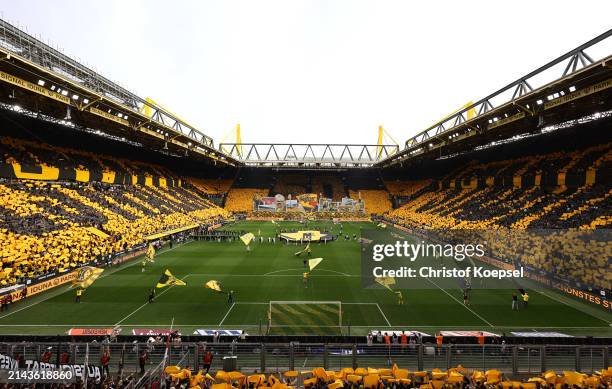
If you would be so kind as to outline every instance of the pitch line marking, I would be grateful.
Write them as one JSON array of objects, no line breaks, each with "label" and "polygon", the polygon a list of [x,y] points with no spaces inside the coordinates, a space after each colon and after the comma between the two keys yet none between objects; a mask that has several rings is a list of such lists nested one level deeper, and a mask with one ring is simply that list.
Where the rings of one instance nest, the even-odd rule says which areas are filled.
[{"label": "pitch line marking", "polygon": [[[223,274],[217,273],[190,273],[190,275],[195,276],[207,276],[214,277],[212,276],[223,277],[300,277],[301,279],[302,275],[300,274],[231,274],[227,273]],[[360,277],[360,275],[351,275],[343,273],[338,274],[311,274],[310,277]],[[304,271],[306,269],[302,268],[303,269],[286,269],[281,271],[292,270],[300,270]],[[319,269],[322,270],[327,270],[325,269]],[[331,271],[330,269],[326,271]]]},{"label": "pitch line marking", "polygon": [[[286,269],[278,270],[266,273],[261,276],[268,276],[273,275],[277,273],[289,271],[293,271],[298,270],[303,271],[306,269],[302,268],[293,268],[289,269]],[[353,277],[358,276],[360,275],[352,275],[345,273],[327,269],[317,269],[320,271],[326,271],[334,273],[348,277]],[[288,275],[291,276],[293,275]]]},{"label": "pitch line marking", "polygon": [[378,303],[375,303],[375,304],[389,327],[392,327],[389,321],[383,311]]},{"label": "pitch line marking", "polygon": [[[149,304],[147,301],[135,310],[123,318],[118,322],[113,326],[116,326],[120,324],[124,321]],[[174,287],[176,285],[172,285],[166,289],[154,298],[156,299],[161,296],[165,293]],[[186,275],[180,279],[182,281],[190,275]]]},{"label": "pitch line marking", "polygon": [[436,283],[432,281],[429,278],[425,278],[426,280],[434,285],[450,297],[460,305],[462,306],[473,314],[478,318],[488,325],[492,328],[496,327],[493,325],[476,312],[466,305],[462,303],[454,296],[442,288]]},{"label": "pitch line marking", "polygon": [[[56,293],[53,293],[53,291],[49,291],[49,295],[45,298],[41,298],[41,299],[34,302],[18,309],[12,311],[2,316],[0,316],[0,320],[4,318],[37,305],[41,303],[64,294],[70,290],[70,286],[66,287],[59,287]],[[104,273],[98,278],[100,279],[104,278],[113,274],[116,272],[126,269],[140,263],[140,260],[133,259],[133,263],[127,263],[125,266],[116,268]],[[158,254],[162,254],[173,250],[177,248],[193,242],[195,241],[190,241],[179,245],[175,246],[162,251]]]},{"label": "pitch line marking", "polygon": [[225,315],[217,326],[221,327],[223,323],[236,304],[237,303],[232,303],[232,304]]}]

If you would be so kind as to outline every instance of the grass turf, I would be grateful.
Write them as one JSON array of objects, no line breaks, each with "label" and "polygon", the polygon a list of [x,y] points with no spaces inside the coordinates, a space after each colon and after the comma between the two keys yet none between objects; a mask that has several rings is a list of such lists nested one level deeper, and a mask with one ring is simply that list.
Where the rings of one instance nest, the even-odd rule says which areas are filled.
[{"label": "grass turf", "polygon": [[[312,244],[312,257],[323,257],[324,261],[311,274],[306,288],[302,282],[303,262],[293,254],[303,246],[267,243],[267,238],[265,243],[255,243],[251,252],[247,252],[241,241],[226,243],[197,241],[161,251],[153,264],[148,265],[145,272],[141,272],[140,261],[129,262],[117,269],[110,269],[85,292],[80,304],[74,303],[74,293],[64,286],[13,305],[10,311],[0,314],[0,334],[61,334],[73,327],[110,327],[121,325],[124,335],[134,328],[176,328],[189,335],[196,329],[246,329],[251,335],[266,331],[270,300],[311,301],[342,301],[342,328],[336,325],[337,314],[333,311],[304,306],[293,312],[293,307],[280,307],[284,316],[270,329],[273,334],[348,334],[365,334],[368,330],[389,328],[421,331],[432,334],[441,329],[505,331],[526,330],[558,331],[570,334],[612,336],[612,315],[552,291],[532,291],[528,310],[510,311],[511,290],[472,290],[471,307],[462,305],[462,292],[458,289],[429,289],[404,291],[405,306],[398,306],[394,295],[386,290],[362,289],[360,277],[360,246],[357,241],[340,239],[326,244]],[[148,293],[165,269],[170,269],[175,276],[185,281],[187,285],[159,289],[154,303],[147,304]],[[269,222],[241,222],[224,228],[232,230],[246,230],[265,237],[274,235],[277,227]],[[204,283],[212,279],[220,281],[224,289],[235,291],[235,304],[228,303],[226,295],[203,288]],[[376,228],[372,223],[344,222],[344,234],[359,236],[361,228]],[[337,233],[338,227],[329,222],[311,222],[309,229],[329,229]],[[281,222],[280,228],[299,228],[299,223]]]}]

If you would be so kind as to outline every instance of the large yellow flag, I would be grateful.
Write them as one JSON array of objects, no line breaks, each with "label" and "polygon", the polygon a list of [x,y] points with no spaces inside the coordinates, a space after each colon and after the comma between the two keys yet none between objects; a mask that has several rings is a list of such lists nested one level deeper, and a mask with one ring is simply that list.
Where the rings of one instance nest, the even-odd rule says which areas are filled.
[{"label": "large yellow flag", "polygon": [[79,269],[76,277],[73,281],[71,288],[79,288],[84,289],[88,287],[100,276],[104,269],[94,267],[90,266],[84,266]]},{"label": "large yellow flag", "polygon": [[248,246],[255,237],[254,234],[250,233],[247,233],[243,235],[239,238],[242,240],[244,244]]},{"label": "large yellow flag", "polygon": [[206,288],[214,290],[220,292],[222,292],[222,290],[220,282],[215,280],[211,280],[207,282],[206,282],[204,286]]},{"label": "large yellow flag", "polygon": [[391,286],[395,285],[396,282],[394,277],[376,277],[374,281],[383,286],[389,290],[393,292],[393,290]]},{"label": "large yellow flag", "polygon": [[324,259],[322,258],[313,258],[308,261],[309,270],[311,271]]},{"label": "large yellow flag", "polygon": [[185,286],[186,284],[185,282],[179,279],[172,275],[170,271],[167,268],[164,273],[161,276],[156,286],[158,288],[162,288],[168,286],[174,285],[179,286]]},{"label": "large yellow flag", "polygon": [[304,253],[309,251],[310,249],[310,243],[308,243],[306,247],[302,250],[299,251],[293,254],[296,256],[299,256]]}]

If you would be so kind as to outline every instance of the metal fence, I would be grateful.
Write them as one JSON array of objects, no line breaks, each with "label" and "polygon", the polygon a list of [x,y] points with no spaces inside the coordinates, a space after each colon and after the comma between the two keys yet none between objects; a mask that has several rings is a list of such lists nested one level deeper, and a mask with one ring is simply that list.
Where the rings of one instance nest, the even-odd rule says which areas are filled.
[{"label": "metal fence", "polygon": [[159,366],[175,365],[196,369],[203,368],[204,352],[211,351],[214,357],[210,370],[237,370],[249,374],[257,372],[281,372],[289,370],[309,370],[319,366],[331,370],[338,370],[344,367],[369,367],[382,368],[396,365],[414,371],[430,370],[435,368],[446,369],[460,365],[470,369],[486,370],[495,368],[507,373],[518,374],[535,374],[548,370],[575,370],[589,373],[608,367],[611,345],[598,346],[568,345],[438,345],[432,344],[390,345],[299,343],[266,344],[260,343],[192,343],[170,344],[167,351],[167,360],[163,361],[167,345],[163,343],[0,343],[0,355],[17,359],[22,355],[24,360],[40,361],[45,352],[52,353],[48,363],[59,364],[62,360],[69,364],[79,364],[100,365],[100,359],[105,349],[109,350],[111,355],[110,368],[111,374],[119,374],[125,377],[132,375],[141,379],[139,357],[145,349],[148,357],[145,367],[145,372],[159,371]]}]

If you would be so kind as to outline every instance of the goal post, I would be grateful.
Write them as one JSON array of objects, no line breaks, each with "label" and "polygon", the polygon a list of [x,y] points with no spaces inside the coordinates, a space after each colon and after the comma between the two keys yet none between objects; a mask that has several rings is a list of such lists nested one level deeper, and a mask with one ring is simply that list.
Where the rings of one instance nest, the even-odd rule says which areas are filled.
[{"label": "goal post", "polygon": [[342,305],[341,301],[280,301],[276,300],[269,302],[268,315],[268,325],[269,329],[278,328],[306,328],[311,327],[326,328],[331,327],[342,328]]}]

